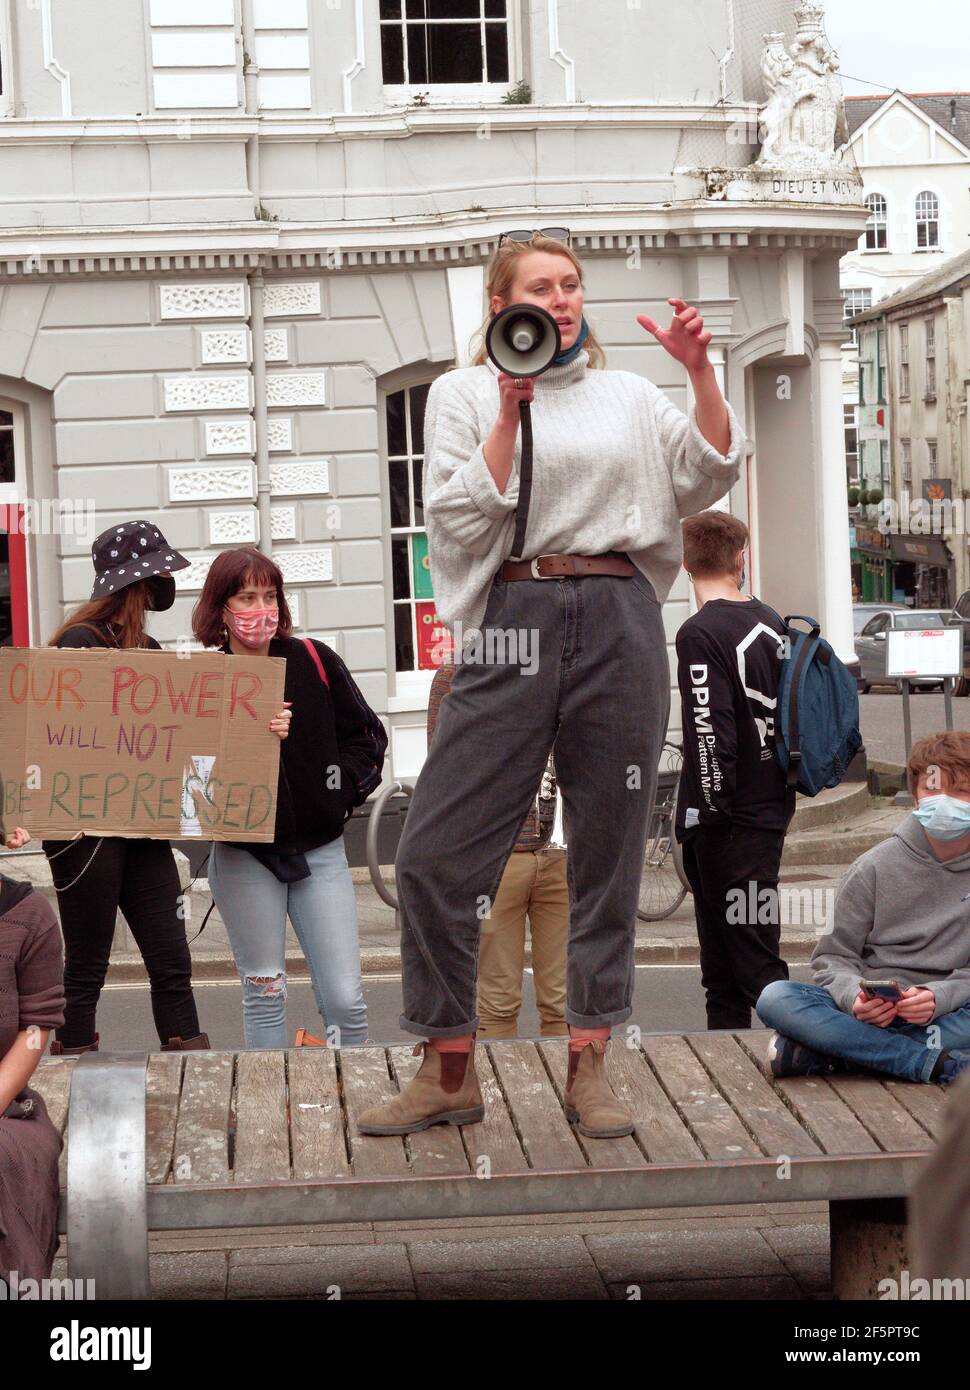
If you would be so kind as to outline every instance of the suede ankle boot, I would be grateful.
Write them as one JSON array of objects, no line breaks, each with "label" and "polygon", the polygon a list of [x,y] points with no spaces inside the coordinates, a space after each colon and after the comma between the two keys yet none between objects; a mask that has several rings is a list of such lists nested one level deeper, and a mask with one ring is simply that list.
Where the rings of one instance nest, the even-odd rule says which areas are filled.
[{"label": "suede ankle boot", "polygon": [[167,1043],[161,1045],[160,1051],[199,1050],[212,1050],[207,1034],[201,1033],[195,1037],[184,1041],[181,1037],[170,1038]]},{"label": "suede ankle boot", "polygon": [[71,1047],[66,1047],[56,1040],[50,1041],[50,1056],[74,1056],[89,1052],[99,1051],[99,1034],[96,1033],[93,1043],[81,1046]]},{"label": "suede ankle boot", "polygon": [[631,1113],[615,1096],[609,1084],[606,1065],[607,1042],[592,1039],[579,1050],[570,1049],[566,1091],[563,1100],[567,1120],[578,1125],[579,1132],[586,1137],[619,1137],[633,1133],[634,1125]]},{"label": "suede ankle boot", "polygon": [[484,1105],[475,1068],[474,1041],[467,1052],[440,1052],[428,1042],[419,1043],[414,1050],[414,1055],[424,1052],[420,1070],[400,1093],[385,1103],[363,1111],[358,1118],[358,1131],[366,1135],[401,1135],[423,1130],[437,1123],[460,1125],[480,1123],[484,1117]]}]

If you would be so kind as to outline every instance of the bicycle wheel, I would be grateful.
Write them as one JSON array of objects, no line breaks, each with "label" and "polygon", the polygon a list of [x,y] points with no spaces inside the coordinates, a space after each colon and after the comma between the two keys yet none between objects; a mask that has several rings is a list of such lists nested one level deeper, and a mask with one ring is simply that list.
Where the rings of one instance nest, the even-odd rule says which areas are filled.
[{"label": "bicycle wheel", "polygon": [[648,830],[641,873],[637,916],[642,921],[649,922],[662,920],[670,916],[682,903],[688,890],[684,876],[680,851],[674,832],[677,790],[680,776],[680,750],[676,749],[676,765],[660,773],[654,810]]}]

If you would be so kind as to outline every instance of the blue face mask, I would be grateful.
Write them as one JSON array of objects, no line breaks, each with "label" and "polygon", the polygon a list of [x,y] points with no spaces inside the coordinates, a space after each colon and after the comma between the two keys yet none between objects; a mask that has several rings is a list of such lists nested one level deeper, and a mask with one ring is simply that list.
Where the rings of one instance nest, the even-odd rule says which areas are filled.
[{"label": "blue face mask", "polygon": [[922,826],[928,836],[941,841],[954,841],[970,832],[970,803],[942,794],[924,797],[915,808],[913,814]]}]

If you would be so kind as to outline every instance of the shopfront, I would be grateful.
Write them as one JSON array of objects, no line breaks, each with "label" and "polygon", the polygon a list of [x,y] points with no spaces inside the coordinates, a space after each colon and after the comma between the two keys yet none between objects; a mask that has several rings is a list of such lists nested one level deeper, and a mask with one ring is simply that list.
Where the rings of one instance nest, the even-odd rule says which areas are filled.
[{"label": "shopfront", "polygon": [[850,527],[850,553],[852,596],[854,603],[889,602],[893,600],[893,568],[891,555],[887,543],[890,538],[874,528]]},{"label": "shopfront", "polygon": [[936,608],[950,608],[956,600],[953,557],[945,542],[938,536],[892,535],[886,538],[891,542],[893,598],[915,607]]}]

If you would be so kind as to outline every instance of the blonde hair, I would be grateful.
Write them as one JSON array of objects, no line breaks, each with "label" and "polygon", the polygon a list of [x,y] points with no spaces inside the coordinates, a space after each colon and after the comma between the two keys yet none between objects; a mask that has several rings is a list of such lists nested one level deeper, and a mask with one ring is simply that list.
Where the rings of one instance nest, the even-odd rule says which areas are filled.
[{"label": "blonde hair", "polygon": [[[529,242],[506,241],[496,250],[488,264],[486,272],[486,293],[490,304],[493,297],[500,296],[506,303],[511,302],[511,289],[517,274],[521,257],[537,250],[566,256],[571,261],[582,285],[583,281],[582,267],[577,257],[565,243],[535,232]],[[593,368],[606,368],[605,352],[590,326],[583,348],[589,353],[588,367]],[[470,341],[479,344],[471,365],[484,365],[488,360],[485,345],[485,336],[489,324],[494,315],[490,307],[483,322]]]}]

